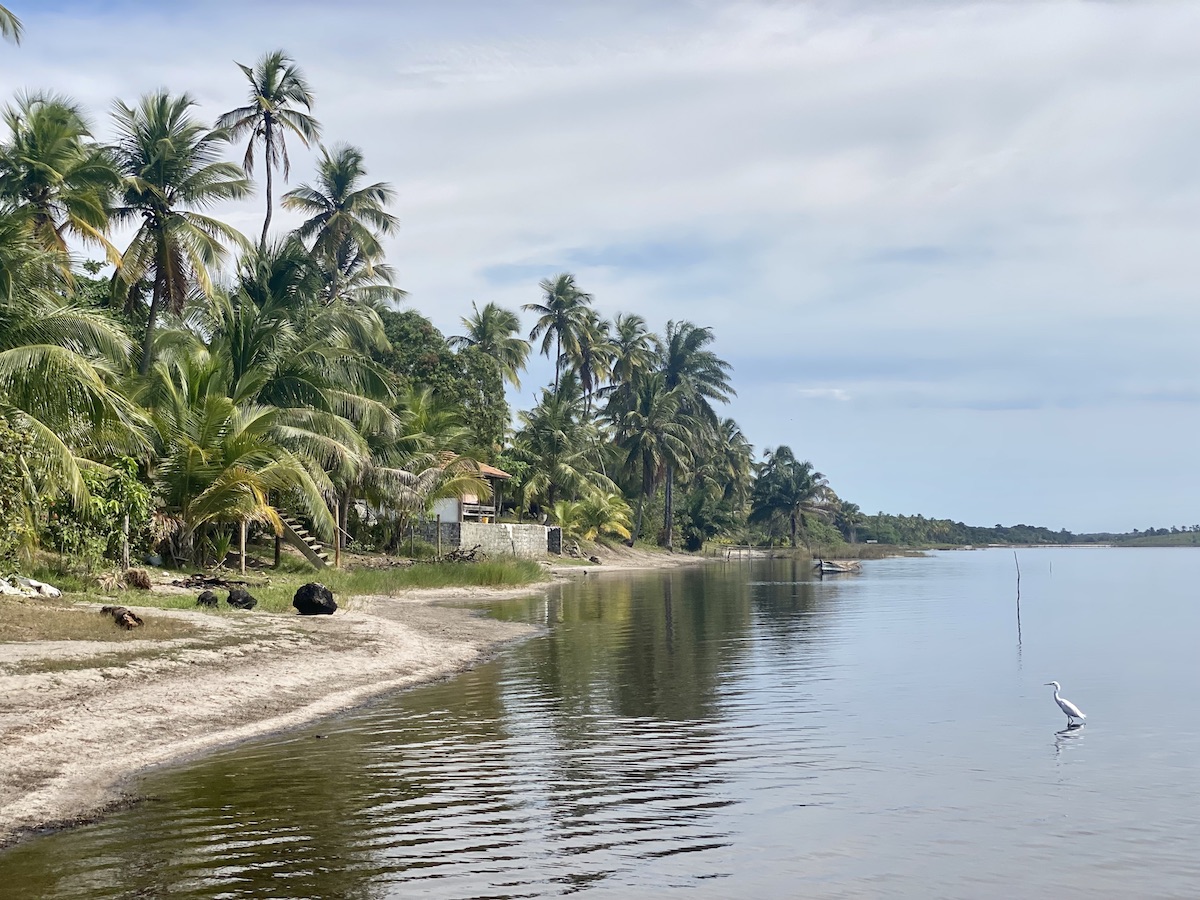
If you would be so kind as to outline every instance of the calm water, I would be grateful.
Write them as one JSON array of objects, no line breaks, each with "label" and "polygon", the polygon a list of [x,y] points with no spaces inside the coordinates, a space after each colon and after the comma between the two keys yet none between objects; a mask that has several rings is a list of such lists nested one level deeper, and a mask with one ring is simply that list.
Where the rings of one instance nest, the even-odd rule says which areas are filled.
[{"label": "calm water", "polygon": [[[152,799],[94,826],[42,838],[0,854],[0,895],[18,897],[394,898],[541,897],[583,892],[595,897],[1147,897],[1200,897],[1200,551],[1181,550],[1022,550],[1022,642],[1017,639],[1012,552],[968,552],[869,563],[863,576],[814,581],[789,562],[582,581],[552,599],[499,604],[494,615],[546,623],[548,633],[451,682],[424,688],[308,729],[247,745],[145,779],[140,787]],[[1068,732],[1044,682],[1055,678],[1089,716],[1087,726]]]}]

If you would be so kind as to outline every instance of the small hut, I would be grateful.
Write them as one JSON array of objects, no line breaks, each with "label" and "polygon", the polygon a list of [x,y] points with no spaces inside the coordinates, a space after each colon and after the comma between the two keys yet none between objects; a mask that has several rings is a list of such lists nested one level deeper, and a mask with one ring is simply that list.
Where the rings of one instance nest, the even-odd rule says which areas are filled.
[{"label": "small hut", "polygon": [[482,501],[478,495],[466,494],[460,498],[445,498],[435,502],[433,512],[444,523],[454,523],[473,522],[486,524],[495,522],[501,506],[502,488],[504,482],[511,479],[511,475],[496,467],[481,463],[479,467],[480,475],[488,482],[491,489],[491,500]]}]

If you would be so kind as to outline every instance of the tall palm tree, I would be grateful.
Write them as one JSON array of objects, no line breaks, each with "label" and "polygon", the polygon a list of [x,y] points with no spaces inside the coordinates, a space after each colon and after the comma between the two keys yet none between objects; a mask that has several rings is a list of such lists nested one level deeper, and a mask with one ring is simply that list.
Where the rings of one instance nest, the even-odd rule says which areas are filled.
[{"label": "tall palm tree", "polygon": [[832,513],[831,502],[832,495],[825,476],[816,470],[811,462],[797,460],[789,447],[783,445],[772,451],[767,449],[764,461],[758,468],[758,477],[754,485],[749,522],[756,523],[781,518],[787,520],[792,548],[798,547],[798,535],[802,533],[807,546],[806,517],[813,515],[824,517]]},{"label": "tall palm tree", "polygon": [[36,242],[44,249],[66,254],[68,235],[102,244],[115,262],[119,256],[104,236],[114,195],[120,181],[110,153],[91,140],[91,130],[79,107],[65,98],[49,94],[35,93],[21,95],[3,113],[10,136],[0,147],[0,196],[27,216]]},{"label": "tall palm tree", "polygon": [[626,454],[624,464],[627,472],[640,474],[641,485],[631,543],[636,541],[641,531],[645,500],[655,494],[668,469],[683,468],[690,464],[693,458],[694,424],[689,416],[681,411],[682,393],[678,387],[668,391],[663,373],[653,372],[636,378],[630,397],[632,401],[628,408],[615,410],[613,402],[609,403],[609,414],[614,426],[617,444]]},{"label": "tall palm tree", "polygon": [[396,232],[399,220],[386,209],[395,199],[394,189],[385,182],[365,183],[366,171],[361,150],[348,145],[337,145],[331,150],[322,146],[315,185],[303,184],[285,194],[282,203],[285,209],[297,211],[307,216],[296,232],[311,248],[314,255],[326,266],[331,280],[330,295],[338,295],[342,284],[358,269],[373,274],[384,254],[380,239]]},{"label": "tall palm tree", "polygon": [[520,388],[519,373],[524,370],[530,347],[528,343],[517,335],[520,329],[518,314],[489,302],[482,310],[472,301],[473,315],[460,319],[467,334],[448,337],[448,344],[453,348],[475,347],[495,361],[503,377],[516,388]]},{"label": "tall palm tree", "polygon": [[116,162],[123,177],[121,203],[112,213],[115,223],[138,223],[116,278],[127,296],[141,279],[152,276],[152,297],[147,317],[140,368],[143,375],[148,372],[152,361],[154,333],[157,319],[163,308],[179,313],[194,283],[209,294],[213,287],[206,267],[220,262],[227,254],[221,242],[244,243],[244,239],[232,227],[197,211],[218,202],[242,198],[251,188],[238,166],[220,159],[220,147],[230,138],[224,129],[208,130],[189,114],[196,102],[187,94],[172,96],[163,90],[143,97],[135,108],[117,102],[114,113],[119,140],[115,148]]},{"label": "tall palm tree", "polygon": [[264,55],[252,68],[237,62],[250,84],[248,104],[225,113],[218,118],[216,127],[226,129],[234,140],[250,135],[242,165],[247,177],[253,174],[256,150],[261,144],[265,171],[266,212],[259,247],[265,250],[273,209],[273,171],[280,168],[285,182],[291,173],[285,137],[289,131],[307,147],[320,136],[320,125],[310,114],[313,102],[313,95],[301,71],[284,51],[278,50]]},{"label": "tall palm tree", "polygon": [[593,396],[599,385],[610,377],[615,351],[611,338],[611,324],[602,318],[594,309],[585,308],[581,316],[575,340],[569,345],[565,361],[578,375],[585,398],[585,415],[590,418]]},{"label": "tall palm tree", "polygon": [[654,363],[654,335],[649,332],[644,318],[640,315],[618,313],[613,321],[611,339],[613,350],[611,378],[615,385],[630,384],[640,375],[650,371]]},{"label": "tall palm tree", "polygon": [[543,292],[543,303],[524,304],[522,310],[536,313],[539,317],[530,333],[530,341],[542,338],[541,354],[549,357],[553,340],[555,367],[554,391],[558,391],[564,354],[578,354],[578,335],[584,324],[587,308],[592,302],[592,296],[578,289],[573,274],[562,273],[552,278],[542,280],[539,285]]},{"label": "tall palm tree", "polygon": [[19,18],[14,15],[10,10],[3,6],[0,6],[0,36],[13,42],[19,45],[23,32],[23,26]]},{"label": "tall palm tree", "polygon": [[[680,408],[699,427],[694,439],[703,440],[717,425],[717,416],[712,404],[716,402],[724,403],[736,394],[729,381],[730,365],[707,347],[714,339],[711,328],[697,326],[687,321],[668,321],[663,339],[658,346],[659,363],[667,390],[679,390],[681,395]],[[673,547],[673,513],[674,467],[668,463],[665,484],[664,529],[667,548]]]}]

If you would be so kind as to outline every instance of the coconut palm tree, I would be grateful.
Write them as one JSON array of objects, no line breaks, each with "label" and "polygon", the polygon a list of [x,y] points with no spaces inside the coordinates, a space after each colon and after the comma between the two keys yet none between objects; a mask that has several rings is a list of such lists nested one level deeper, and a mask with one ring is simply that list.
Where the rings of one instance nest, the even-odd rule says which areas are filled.
[{"label": "coconut palm tree", "polygon": [[618,313],[613,321],[611,332],[611,340],[613,351],[611,379],[615,386],[632,384],[637,377],[651,370],[655,360],[654,347],[655,337],[648,329],[644,318],[640,315]]},{"label": "coconut palm tree", "polygon": [[801,534],[808,545],[806,517],[814,515],[827,518],[833,511],[830,501],[832,497],[826,477],[816,470],[811,462],[797,460],[789,447],[783,445],[774,450],[765,451],[764,462],[758,466],[758,474],[753,491],[749,521],[757,524],[777,518],[787,520],[792,547],[799,547],[798,538]]},{"label": "coconut palm tree", "polygon": [[[680,408],[698,428],[693,439],[700,441],[717,426],[717,416],[713,406],[714,402],[726,403],[736,393],[729,382],[730,365],[706,347],[714,340],[712,330],[686,321],[668,321],[664,337],[656,350],[667,391],[677,390],[681,393]],[[668,462],[665,483],[664,524],[665,542],[668,548],[673,547],[673,500],[675,473],[673,465]]]},{"label": "coconut palm tree", "polygon": [[66,254],[68,235],[103,245],[114,262],[119,255],[105,237],[112,201],[120,181],[110,153],[92,141],[90,128],[78,106],[61,96],[34,93],[19,95],[15,103],[4,110],[4,120],[11,134],[0,148],[0,197],[27,216],[35,239],[41,248]]},{"label": "coconut palm tree", "polygon": [[475,347],[495,361],[503,377],[516,388],[520,388],[519,373],[524,370],[530,347],[529,343],[517,336],[520,329],[520,322],[517,314],[494,303],[488,303],[481,311],[473,300],[472,305],[473,315],[460,319],[467,334],[448,337],[448,344],[454,348]]},{"label": "coconut palm tree", "polygon": [[280,169],[285,182],[290,174],[290,164],[285,137],[289,131],[306,146],[320,137],[320,124],[310,114],[313,102],[313,95],[301,71],[284,51],[278,50],[264,55],[252,68],[237,62],[250,84],[248,104],[225,113],[218,118],[216,127],[227,130],[233,140],[249,135],[242,166],[247,177],[253,175],[256,152],[261,144],[265,174],[266,212],[259,247],[265,250],[273,209],[273,171]]},{"label": "coconut palm tree", "polygon": [[578,540],[596,540],[604,535],[630,540],[630,507],[620,492],[596,490],[577,501],[558,501],[553,505],[553,521],[562,527],[565,536]]},{"label": "coconut palm tree", "polygon": [[325,265],[331,281],[329,291],[331,296],[338,296],[343,285],[357,270],[373,276],[384,255],[380,239],[396,232],[399,221],[386,209],[395,199],[394,189],[385,182],[365,183],[366,173],[361,149],[347,145],[338,145],[331,149],[322,147],[315,184],[303,184],[285,194],[282,203],[285,209],[297,211],[307,216],[296,232],[310,247],[315,257]]},{"label": "coconut palm tree", "polygon": [[120,203],[111,216],[116,224],[137,224],[137,230],[124,254],[116,279],[126,298],[143,278],[153,279],[140,368],[142,374],[148,373],[152,360],[155,325],[163,309],[179,313],[194,284],[207,294],[213,290],[208,267],[221,261],[227,253],[221,241],[240,244],[245,240],[231,227],[198,211],[218,202],[239,199],[251,188],[238,166],[220,159],[220,148],[229,138],[223,129],[208,130],[189,114],[196,101],[186,94],[172,96],[164,90],[144,96],[134,108],[118,102],[113,113],[119,138],[114,153],[123,180]]},{"label": "coconut palm tree", "polygon": [[119,325],[100,312],[75,305],[63,299],[69,293],[63,255],[43,250],[33,239],[24,216],[0,213],[0,417],[31,437],[33,451],[27,463],[37,493],[46,497],[65,492],[80,502],[88,495],[80,471],[84,464],[139,450],[144,417],[117,389],[128,358],[131,344]]},{"label": "coconut palm tree", "polygon": [[533,409],[519,413],[521,427],[515,438],[512,456],[531,466],[523,486],[526,502],[536,502],[545,510],[552,510],[557,500],[579,496],[594,488],[614,489],[612,483],[597,470],[595,430],[584,423],[583,396],[574,373],[569,373],[563,377],[558,391],[543,390],[541,400]]},{"label": "coconut palm tree", "polygon": [[0,6],[0,36],[13,42],[19,45],[23,32],[23,26],[19,18],[14,15],[10,10],[3,6]]},{"label": "coconut palm tree", "polygon": [[669,469],[684,468],[691,463],[695,428],[690,416],[681,410],[683,395],[679,388],[668,391],[663,373],[655,372],[637,377],[630,395],[631,403],[626,409],[616,409],[610,401],[608,415],[614,427],[617,445],[625,452],[624,466],[627,472],[640,475],[640,490],[631,541],[635,542],[640,535],[646,498],[653,496]]},{"label": "coconut palm tree", "polygon": [[227,363],[201,346],[188,351],[164,354],[154,365],[139,396],[148,407],[155,431],[155,455],[149,473],[166,512],[178,525],[175,544],[183,557],[194,554],[196,533],[209,526],[226,523],[260,522],[279,534],[283,527],[270,494],[284,494],[311,520],[318,533],[328,539],[336,529],[325,499],[325,487],[313,474],[312,469],[285,445],[286,411],[268,405],[237,402],[229,396]]},{"label": "coconut palm tree", "polygon": [[611,325],[593,309],[585,307],[580,318],[575,340],[569,344],[565,354],[565,363],[577,372],[585,399],[585,417],[590,418],[593,396],[599,385],[610,377],[615,350],[610,337]]},{"label": "coconut palm tree", "polygon": [[836,523],[846,536],[849,543],[854,545],[857,541],[857,529],[867,521],[858,504],[842,500],[839,500],[836,505]]},{"label": "coconut palm tree", "polygon": [[573,354],[578,356],[578,334],[584,326],[587,307],[592,303],[592,296],[578,289],[573,274],[562,273],[552,278],[542,280],[539,285],[543,292],[543,303],[524,304],[522,310],[536,313],[539,317],[530,333],[530,342],[542,338],[541,355],[549,357],[553,341],[555,366],[554,392],[558,391],[563,360]]}]

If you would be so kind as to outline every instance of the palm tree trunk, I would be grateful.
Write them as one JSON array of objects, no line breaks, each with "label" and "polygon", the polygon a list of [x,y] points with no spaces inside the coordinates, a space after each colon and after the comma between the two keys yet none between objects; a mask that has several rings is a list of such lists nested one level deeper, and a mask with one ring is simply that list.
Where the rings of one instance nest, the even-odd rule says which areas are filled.
[{"label": "palm tree trunk", "polygon": [[643,491],[639,497],[637,512],[634,527],[630,541],[630,547],[635,545],[641,531],[646,493]]},{"label": "palm tree trunk", "polygon": [[164,276],[160,265],[155,277],[150,308],[147,317],[147,324],[143,341],[142,356],[139,369],[141,375],[147,375],[151,362],[153,340],[157,316],[161,305],[164,286]]},{"label": "palm tree trunk", "polygon": [[559,385],[559,381],[561,358],[561,331],[556,331],[555,379],[554,383],[555,393],[557,394]]},{"label": "palm tree trunk", "polygon": [[265,123],[264,148],[266,211],[259,247],[260,252],[265,250],[269,228],[272,218],[273,183],[272,160],[272,145],[273,141],[272,120],[268,117]]}]

